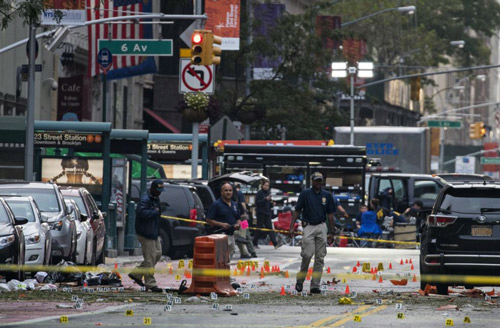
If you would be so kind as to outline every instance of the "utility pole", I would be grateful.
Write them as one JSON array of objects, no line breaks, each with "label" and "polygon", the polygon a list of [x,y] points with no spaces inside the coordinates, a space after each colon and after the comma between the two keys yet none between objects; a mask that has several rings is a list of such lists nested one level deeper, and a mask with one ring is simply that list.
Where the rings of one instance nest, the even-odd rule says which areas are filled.
[{"label": "utility pole", "polygon": [[34,181],[33,169],[34,157],[34,125],[35,103],[35,69],[36,47],[36,25],[32,22],[30,22],[29,29],[29,40],[28,46],[29,50],[28,57],[28,104],[26,118],[25,146],[24,167],[24,179],[27,181]]},{"label": "utility pole", "polygon": [[[198,163],[199,139],[199,122],[192,122],[192,145],[191,168],[191,179],[198,179],[197,171]],[[195,6],[194,11],[195,9],[194,15],[202,15],[202,0],[196,0]],[[200,21],[198,28],[202,29],[204,24]]]}]

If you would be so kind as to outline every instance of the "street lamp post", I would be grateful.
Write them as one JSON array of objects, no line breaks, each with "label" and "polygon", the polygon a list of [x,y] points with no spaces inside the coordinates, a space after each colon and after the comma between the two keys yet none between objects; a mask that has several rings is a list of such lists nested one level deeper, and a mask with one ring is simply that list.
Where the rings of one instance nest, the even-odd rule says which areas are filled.
[{"label": "street lamp post", "polygon": [[373,77],[373,63],[369,62],[359,62],[357,66],[347,67],[347,62],[333,62],[331,68],[332,66],[332,77],[337,78],[346,78],[348,73],[350,77],[350,145],[353,146],[354,144],[354,84],[354,78],[356,74],[361,78],[369,78]]}]

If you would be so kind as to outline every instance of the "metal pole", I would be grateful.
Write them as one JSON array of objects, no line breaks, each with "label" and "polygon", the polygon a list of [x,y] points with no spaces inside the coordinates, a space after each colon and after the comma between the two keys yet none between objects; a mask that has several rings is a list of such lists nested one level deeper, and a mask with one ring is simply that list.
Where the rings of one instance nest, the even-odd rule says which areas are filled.
[{"label": "metal pole", "polygon": [[26,117],[25,147],[24,168],[25,170],[24,175],[25,181],[33,181],[34,150],[34,126],[35,104],[35,63],[36,41],[36,26],[31,22],[29,29],[29,53],[28,86],[28,105]]},{"label": "metal pole", "polygon": [[354,74],[350,74],[350,92],[351,90],[350,97],[350,145],[353,146],[354,144]]},{"label": "metal pole", "polygon": [[[245,96],[249,97],[250,93],[250,86],[252,79],[252,70],[250,64],[251,63],[247,63],[245,70]],[[250,124],[245,124],[244,131],[244,139],[246,140],[250,140]],[[247,0],[247,9],[246,7],[247,12],[247,16],[251,21],[252,17],[252,9],[251,0]],[[252,37],[251,30],[250,28],[247,38],[247,44],[250,45],[252,41]]]},{"label": "metal pole", "polygon": [[439,171],[440,173],[444,173],[444,151],[445,147],[444,143],[445,139],[444,135],[445,131],[445,128],[440,128],[440,144],[439,163]]},{"label": "metal pole", "polygon": [[102,118],[102,122],[106,122],[107,118],[106,111],[107,113],[107,84],[106,73],[103,73],[102,76]]},{"label": "metal pole", "polygon": [[192,159],[191,157],[192,165],[192,173],[191,175],[192,179],[197,179],[198,154],[199,142],[199,123],[197,122],[193,122],[192,127]]}]

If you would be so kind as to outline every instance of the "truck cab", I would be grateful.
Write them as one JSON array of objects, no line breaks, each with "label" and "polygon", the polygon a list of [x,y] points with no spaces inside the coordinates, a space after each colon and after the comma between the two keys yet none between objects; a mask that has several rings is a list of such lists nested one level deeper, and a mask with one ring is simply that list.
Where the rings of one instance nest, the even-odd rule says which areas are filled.
[{"label": "truck cab", "polygon": [[[391,209],[400,213],[404,212],[416,200],[421,200],[423,203],[423,212],[430,212],[437,196],[446,183],[442,178],[435,176],[424,174],[385,173],[372,174],[369,181],[368,192],[368,199],[377,198],[382,201],[385,200],[389,203]],[[392,193],[386,192],[392,188]]]}]

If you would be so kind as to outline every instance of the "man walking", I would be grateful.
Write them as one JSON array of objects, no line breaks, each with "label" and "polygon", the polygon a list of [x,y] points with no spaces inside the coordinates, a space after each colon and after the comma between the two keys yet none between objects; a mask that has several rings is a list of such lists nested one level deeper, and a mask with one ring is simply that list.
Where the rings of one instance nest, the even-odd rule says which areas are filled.
[{"label": "man walking", "polygon": [[[142,254],[144,259],[142,263],[129,273],[129,277],[138,284],[145,287],[153,292],[163,292],[163,289],[158,287],[154,275],[154,269],[162,254],[161,244],[158,238],[160,217],[161,213],[161,206],[159,196],[164,189],[163,180],[157,179],[152,182],[150,189],[143,194],[137,206],[135,228],[137,237],[142,246]],[[144,275],[144,282],[141,280]]]},{"label": "man walking", "polygon": [[238,204],[232,200],[233,192],[233,186],[228,182],[223,182],[221,186],[221,197],[211,205],[208,211],[206,220],[208,224],[220,230],[228,236],[229,255],[231,260],[234,254],[235,246],[234,231],[240,229],[240,214]]},{"label": "man walking", "polygon": [[326,191],[322,189],[323,176],[320,172],[316,172],[311,175],[312,187],[301,192],[299,196],[291,222],[290,229],[290,234],[294,233],[294,224],[302,211],[302,219],[303,231],[301,251],[301,255],[302,259],[300,271],[297,275],[296,288],[297,292],[303,291],[303,283],[305,279],[309,268],[309,264],[313,255],[315,257],[313,269],[313,274],[310,289],[310,294],[317,294],[321,293],[320,288],[321,278],[324,265],[324,258],[326,255],[327,231],[326,219],[329,223],[329,227],[334,227],[333,214],[335,210],[332,196]]},{"label": "man walking", "polygon": [[[271,220],[272,210],[272,205],[270,189],[270,183],[266,181],[262,183],[261,189],[257,192],[255,200],[256,206],[257,224],[257,228],[263,228],[267,229],[272,230],[273,228]],[[258,230],[254,235],[253,243],[254,247],[258,248],[258,240],[267,234],[269,234],[271,241],[276,249],[283,245],[277,242],[275,232],[273,231],[262,231]]]}]

